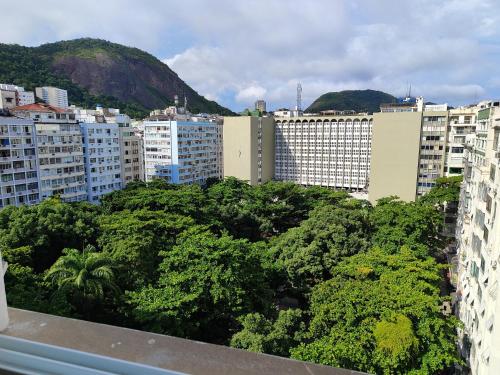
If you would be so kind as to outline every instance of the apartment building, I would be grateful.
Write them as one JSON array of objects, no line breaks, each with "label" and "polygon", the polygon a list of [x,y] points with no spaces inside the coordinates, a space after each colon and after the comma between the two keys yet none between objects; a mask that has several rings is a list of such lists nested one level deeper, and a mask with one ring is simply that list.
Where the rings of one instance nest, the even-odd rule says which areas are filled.
[{"label": "apartment building", "polygon": [[100,199],[103,195],[122,188],[121,162],[120,155],[119,130],[117,123],[104,123],[95,122],[91,123],[80,123],[81,130],[83,138],[83,145],[85,168],[85,176],[88,200],[93,203],[98,203]]},{"label": "apartment building", "polygon": [[435,180],[446,175],[444,169],[445,161],[448,115],[448,111],[427,111],[422,112],[421,122],[419,159],[416,196],[422,196],[435,186]]},{"label": "apartment building", "polygon": [[474,106],[469,106],[449,110],[446,149],[446,158],[444,167],[445,175],[448,176],[452,176],[463,175],[464,171],[464,152],[466,141],[466,136],[475,133],[476,123],[476,119],[478,107]]},{"label": "apartment building", "polygon": [[204,183],[209,177],[222,178],[222,126],[220,122],[203,118],[179,115],[175,117],[163,116],[154,116],[144,121],[144,146],[145,178],[147,182],[157,178],[162,178],[171,183],[182,184]]},{"label": "apartment building", "polygon": [[38,87],[35,89],[36,97],[41,99],[46,103],[52,106],[65,109],[69,106],[68,102],[68,98],[67,91],[56,87],[48,86]]},{"label": "apartment building", "polygon": [[0,116],[0,208],[10,205],[18,206],[25,204],[31,204],[38,203],[40,199],[37,161],[36,135],[34,123],[31,119],[20,119],[9,116]]},{"label": "apartment building", "polygon": [[457,227],[458,261],[457,313],[464,325],[460,333],[460,348],[473,375],[492,375],[500,373],[500,299],[500,222],[497,218],[500,204],[500,119],[499,102],[481,103],[477,116],[476,134],[466,135],[464,183],[462,188]]},{"label": "apartment building", "polygon": [[24,87],[19,86],[11,84],[0,84],[0,90],[11,91],[15,92],[16,98],[16,106],[22,106],[24,105],[33,104],[35,101],[34,93],[31,91],[25,91]]},{"label": "apartment building", "polygon": [[255,104],[254,108],[261,113],[262,113],[266,112],[266,101],[261,99],[256,101]]},{"label": "apartment building", "polygon": [[144,160],[143,139],[131,125],[131,121],[129,116],[125,114],[121,114],[119,109],[109,108],[105,108],[98,106],[94,109],[83,109],[72,105],[71,107],[77,119],[85,123],[98,123],[115,124],[118,128],[120,153],[121,173],[122,187],[132,181],[144,180]]},{"label": "apartment building", "polygon": [[56,195],[66,202],[82,201],[87,199],[83,153],[82,137],[79,123],[71,111],[44,104],[32,104],[17,107],[10,111],[16,116],[33,121],[36,129],[36,140],[39,164],[40,200]]},{"label": "apartment building", "polygon": [[425,194],[435,186],[436,180],[441,177],[459,175],[463,172],[464,167],[463,154],[466,135],[475,132],[476,110],[475,106],[465,108],[449,109],[447,104],[424,104],[423,98],[417,98],[415,102],[407,102],[381,105],[382,112],[374,114],[373,139],[369,189],[369,198],[372,203],[383,197],[394,195],[405,201],[413,201],[417,197]]},{"label": "apartment building", "polygon": [[17,106],[16,101],[16,95],[15,91],[11,90],[0,90],[0,111],[6,112],[6,111],[14,108]]},{"label": "apartment building", "polygon": [[370,165],[373,117],[366,115],[352,116],[335,116],[317,117],[305,116],[290,118],[275,117],[275,180],[292,181],[304,185],[314,185],[359,191],[367,189]]},{"label": "apartment building", "polygon": [[268,117],[238,116],[240,117],[224,117],[223,135],[224,163],[224,177],[232,176],[247,182],[252,185],[260,184],[268,181],[274,178],[275,168],[275,127],[274,118]]},{"label": "apartment building", "polygon": [[133,181],[142,181],[145,179],[144,174],[144,150],[143,137],[139,135],[137,129],[129,126],[125,127],[119,127],[119,133],[121,156],[120,155],[121,163],[121,172],[124,186]]}]

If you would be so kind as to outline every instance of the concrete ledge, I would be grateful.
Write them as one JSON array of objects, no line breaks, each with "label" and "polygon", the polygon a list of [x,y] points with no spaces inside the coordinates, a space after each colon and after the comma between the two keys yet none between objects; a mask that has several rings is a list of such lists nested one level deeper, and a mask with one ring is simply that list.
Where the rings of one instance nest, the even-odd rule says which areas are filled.
[{"label": "concrete ledge", "polygon": [[200,375],[247,374],[263,375],[267,374],[345,375],[361,374],[360,372],[323,366],[274,356],[249,352],[211,344],[113,326],[66,318],[17,309],[9,308],[10,325],[3,335],[80,351],[156,367],[168,370]]}]

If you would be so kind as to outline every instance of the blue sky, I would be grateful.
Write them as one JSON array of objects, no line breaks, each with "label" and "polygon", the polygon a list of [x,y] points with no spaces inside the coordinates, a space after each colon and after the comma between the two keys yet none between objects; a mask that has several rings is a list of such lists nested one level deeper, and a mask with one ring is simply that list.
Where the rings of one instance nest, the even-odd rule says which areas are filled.
[{"label": "blue sky", "polygon": [[424,96],[426,100],[461,105],[488,98],[500,98],[500,0],[310,0],[306,1],[288,0],[205,1],[197,0],[115,0],[57,1],[53,0],[16,2],[0,0],[3,17],[0,42],[34,46],[43,43],[82,37],[96,37],[144,49],[168,64],[183,79],[201,94],[234,110],[239,110],[252,105],[257,98],[265,98],[270,109],[294,106],[296,82],[302,82],[304,108],[322,93],[347,89],[379,89],[397,96],[404,95],[410,82],[413,94]]}]

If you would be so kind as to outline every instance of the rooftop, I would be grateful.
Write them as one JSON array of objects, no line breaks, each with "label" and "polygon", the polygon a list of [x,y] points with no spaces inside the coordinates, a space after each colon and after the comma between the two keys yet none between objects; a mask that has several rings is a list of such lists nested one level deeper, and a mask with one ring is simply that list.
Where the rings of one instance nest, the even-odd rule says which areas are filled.
[{"label": "rooftop", "polygon": [[[52,367],[46,373],[65,373],[70,367],[75,374],[97,373],[144,374],[168,374],[183,373],[208,375],[239,374],[296,374],[319,375],[352,375],[361,373],[354,371],[323,366],[269,355],[253,353],[227,347],[124,328],[9,308],[10,325],[0,336],[0,369],[23,372],[18,370],[35,369],[35,373],[41,373],[34,366],[40,362]],[[22,367],[15,367],[16,360]]]},{"label": "rooftop", "polygon": [[18,106],[12,109],[12,112],[20,111],[23,112],[37,112],[58,113],[69,113],[72,111],[65,109],[59,108],[48,104],[42,103],[32,103],[34,104],[29,104],[21,106]]}]

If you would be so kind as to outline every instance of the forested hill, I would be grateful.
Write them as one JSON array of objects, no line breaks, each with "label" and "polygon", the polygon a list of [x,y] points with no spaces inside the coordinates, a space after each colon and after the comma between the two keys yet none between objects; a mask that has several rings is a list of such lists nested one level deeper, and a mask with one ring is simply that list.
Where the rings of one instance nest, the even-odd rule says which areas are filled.
[{"label": "forested hill", "polygon": [[322,95],[313,102],[306,110],[306,112],[313,113],[326,110],[353,110],[357,112],[369,112],[371,113],[379,111],[380,104],[385,103],[391,103],[396,101],[395,97],[389,94],[380,91],[372,90],[344,90],[346,91],[334,92],[330,92]]},{"label": "forested hill", "polygon": [[141,50],[98,39],[85,38],[46,44],[36,47],[26,47],[18,45],[0,44],[0,82],[20,85],[31,91],[37,86],[55,86],[68,90],[69,103],[91,108],[98,103],[108,107],[115,107],[134,117],[143,117],[149,114],[150,110],[173,104],[174,95],[178,94],[182,101],[185,95],[188,100],[188,106],[191,112],[230,114],[231,111],[201,96],[184,82],[165,64],[155,57]]}]

